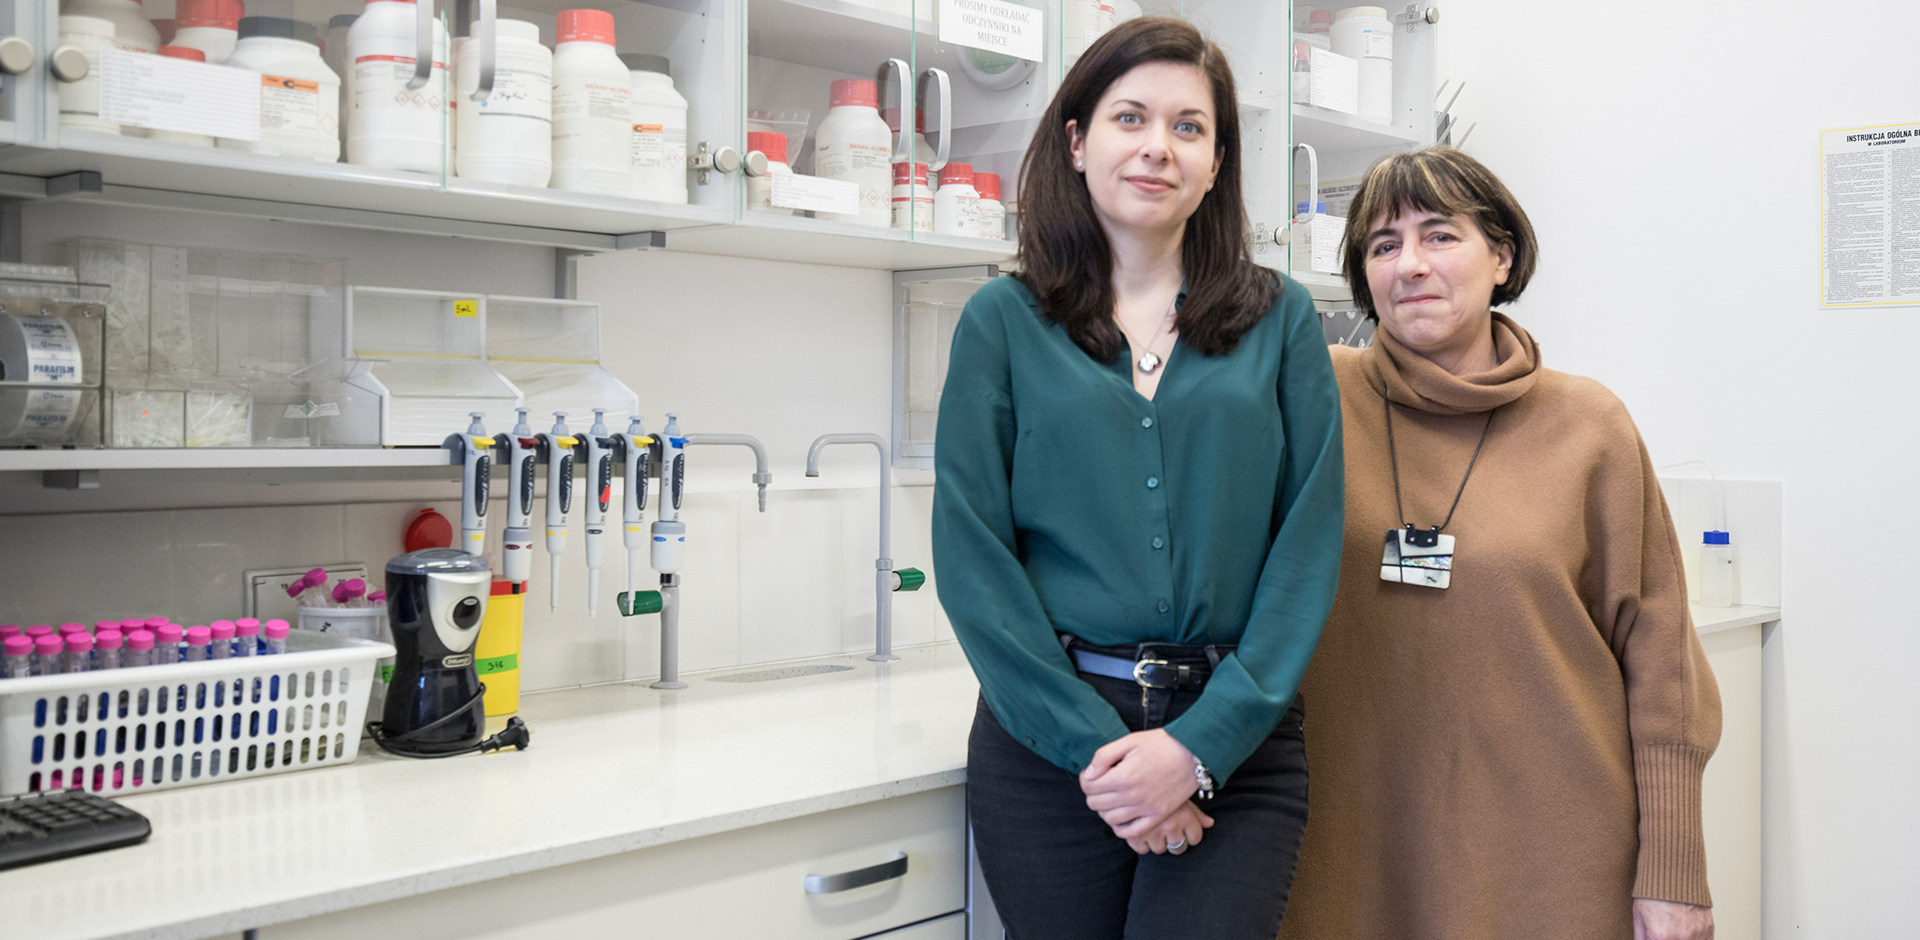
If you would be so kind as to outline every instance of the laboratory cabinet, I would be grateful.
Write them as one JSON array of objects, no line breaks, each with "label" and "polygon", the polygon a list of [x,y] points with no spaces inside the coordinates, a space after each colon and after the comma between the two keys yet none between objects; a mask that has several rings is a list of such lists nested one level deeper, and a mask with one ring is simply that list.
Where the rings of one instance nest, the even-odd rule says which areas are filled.
[{"label": "laboratory cabinet", "polygon": [[518,875],[257,929],[259,940],[405,935],[416,940],[535,940],[557,936],[674,936],[718,939],[776,937],[794,940],[853,940],[875,936],[919,940],[960,940],[966,936],[968,865],[964,786],[953,786]]},{"label": "laboratory cabinet", "polygon": [[[0,194],[13,198],[71,198],[604,251],[646,247],[890,269],[1004,261],[1012,252],[1021,157],[1062,75],[1094,36],[1133,14],[1189,18],[1225,47],[1240,78],[1251,232],[1263,261],[1285,268],[1284,233],[1305,179],[1291,183],[1295,139],[1316,146],[1326,181],[1344,180],[1378,153],[1432,140],[1432,27],[1410,7],[1392,41],[1395,114],[1389,124],[1293,101],[1294,26],[1304,6],[1260,0],[1019,0],[1009,3],[1037,39],[1014,56],[949,39],[952,0],[435,0],[367,6],[359,0],[250,0],[251,29],[307,56],[235,58],[229,68],[96,46],[152,41],[61,32],[61,15],[132,6],[127,0],[4,0],[0,20],[0,138]],[[544,48],[576,35],[577,10],[596,11],[594,38],[631,57],[629,155],[632,186],[583,182],[573,170],[580,145],[552,142],[549,174],[529,177],[479,165],[500,142],[462,129],[538,90],[550,99],[528,107],[529,127],[545,121],[556,138],[579,138],[573,86],[611,60],[552,54],[547,82],[522,54],[534,44],[499,22],[532,23]],[[240,10],[231,0],[149,0],[132,15],[202,33],[206,10]],[[245,127],[246,89],[232,86],[239,67],[279,80],[255,95],[263,112]],[[147,128],[179,121],[242,135],[211,140]],[[433,55],[445,68],[417,68],[416,36],[446,36]],[[925,187],[893,184],[895,164],[924,164]],[[638,181],[684,177],[684,196]],[[984,206],[995,179],[1005,219]],[[671,89],[638,75],[663,70]],[[657,110],[677,95],[685,110]]]}]

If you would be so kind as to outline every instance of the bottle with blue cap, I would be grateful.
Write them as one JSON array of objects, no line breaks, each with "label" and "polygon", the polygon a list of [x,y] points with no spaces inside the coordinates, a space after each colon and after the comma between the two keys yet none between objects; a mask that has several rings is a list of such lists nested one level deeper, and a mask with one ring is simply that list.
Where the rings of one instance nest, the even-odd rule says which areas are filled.
[{"label": "bottle with blue cap", "polygon": [[1701,607],[1724,608],[1732,606],[1733,574],[1733,559],[1729,532],[1717,530],[1704,531],[1700,558],[1699,579],[1699,603]]}]

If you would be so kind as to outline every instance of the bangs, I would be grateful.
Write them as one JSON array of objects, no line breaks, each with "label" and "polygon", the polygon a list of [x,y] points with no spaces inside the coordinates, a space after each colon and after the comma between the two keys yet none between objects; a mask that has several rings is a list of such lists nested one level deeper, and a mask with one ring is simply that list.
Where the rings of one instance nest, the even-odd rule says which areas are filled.
[{"label": "bangs", "polygon": [[1489,214],[1491,207],[1474,197],[1467,183],[1449,165],[1435,161],[1399,160],[1389,159],[1376,165],[1365,180],[1349,212],[1370,230],[1382,219],[1390,220],[1409,213],[1429,213],[1476,218]]}]

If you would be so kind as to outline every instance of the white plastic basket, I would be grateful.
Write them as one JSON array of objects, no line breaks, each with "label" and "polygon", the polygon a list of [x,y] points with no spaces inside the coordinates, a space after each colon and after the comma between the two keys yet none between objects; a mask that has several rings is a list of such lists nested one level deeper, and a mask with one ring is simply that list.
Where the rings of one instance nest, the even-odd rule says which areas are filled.
[{"label": "white plastic basket", "polygon": [[396,652],[388,643],[295,630],[289,632],[285,654],[0,681],[0,795],[82,786],[94,792],[127,794],[348,763],[356,758],[377,660]]}]

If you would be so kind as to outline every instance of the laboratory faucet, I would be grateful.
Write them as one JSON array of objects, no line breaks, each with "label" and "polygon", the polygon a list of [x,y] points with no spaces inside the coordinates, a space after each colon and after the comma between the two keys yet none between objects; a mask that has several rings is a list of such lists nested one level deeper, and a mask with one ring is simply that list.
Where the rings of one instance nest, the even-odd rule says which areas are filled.
[{"label": "laboratory faucet", "polygon": [[737,445],[749,447],[755,452],[757,468],[751,479],[759,488],[759,511],[766,511],[766,487],[771,478],[763,445],[753,436],[737,434],[713,434],[685,435],[679,429],[676,413],[669,413],[667,426],[654,438],[661,450],[654,468],[661,481],[656,522],[652,525],[652,567],[660,574],[660,589],[653,598],[642,598],[640,592],[630,592],[623,604],[623,614],[658,611],[661,615],[660,677],[649,687],[671,691],[687,687],[678,678],[680,573],[686,539],[686,527],[679,519],[685,485],[685,448],[694,445]]},{"label": "laboratory faucet", "polygon": [[748,447],[753,450],[756,461],[756,471],[752,476],[752,481],[758,486],[758,504],[760,512],[766,512],[766,500],[767,486],[771,481],[766,452],[760,441],[750,435],[702,433],[687,436],[687,443],[693,445],[736,445]]},{"label": "laboratory faucet", "polygon": [[818,455],[824,447],[835,444],[871,444],[878,450],[880,473],[880,497],[878,556],[875,564],[876,614],[876,652],[866,659],[876,662],[898,662],[900,658],[892,653],[891,620],[891,593],[898,591],[916,591],[925,581],[925,573],[913,568],[893,570],[890,551],[891,488],[890,457],[887,439],[872,433],[823,434],[811,444],[807,458],[806,477],[818,477]]}]

